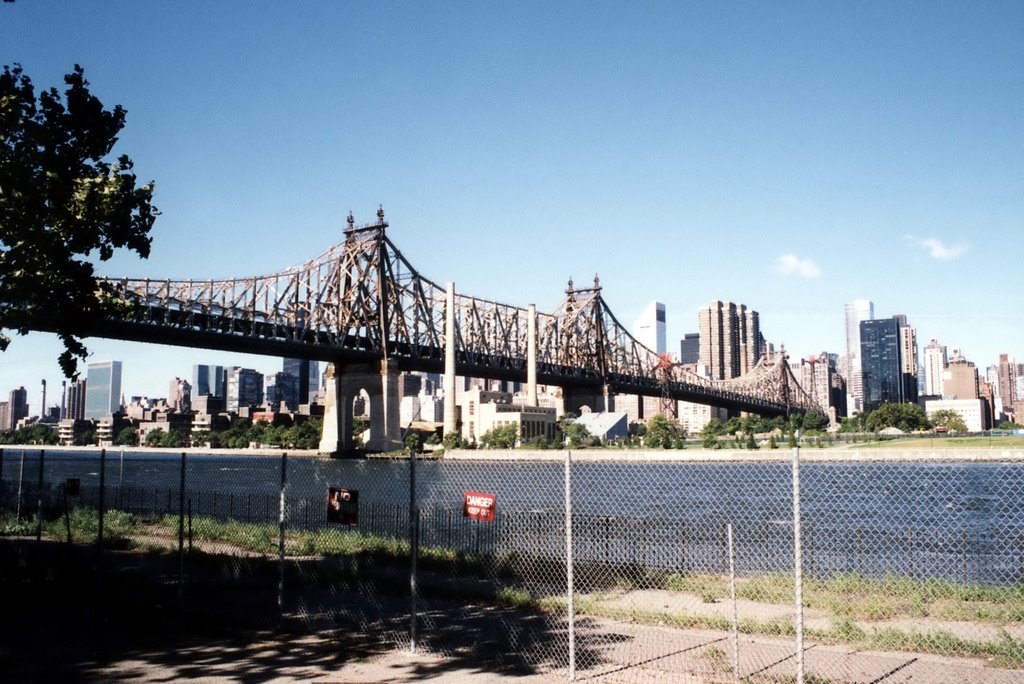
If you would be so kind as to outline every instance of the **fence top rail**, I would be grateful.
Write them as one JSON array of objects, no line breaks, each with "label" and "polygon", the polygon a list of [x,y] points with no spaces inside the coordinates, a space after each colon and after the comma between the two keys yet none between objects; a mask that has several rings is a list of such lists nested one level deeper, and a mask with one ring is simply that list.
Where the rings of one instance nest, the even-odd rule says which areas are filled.
[{"label": "fence top rail", "polygon": [[[989,463],[1024,462],[1024,449],[906,449],[892,450],[870,449],[821,449],[803,446],[800,450],[800,459],[804,462],[833,462],[900,463],[915,462],[962,463],[985,462]],[[577,463],[602,462],[695,462],[788,463],[792,458],[792,448],[750,450],[732,449],[687,449],[677,450],[650,450],[589,449],[571,450],[571,459]],[[566,450],[485,450],[456,450],[444,452],[443,461],[551,461],[564,462]]]}]

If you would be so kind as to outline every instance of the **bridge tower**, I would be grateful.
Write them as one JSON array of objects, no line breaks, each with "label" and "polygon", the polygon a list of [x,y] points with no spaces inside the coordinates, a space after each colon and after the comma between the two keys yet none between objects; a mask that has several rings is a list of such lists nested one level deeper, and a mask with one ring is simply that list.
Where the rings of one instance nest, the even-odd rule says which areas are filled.
[{"label": "bridge tower", "polygon": [[361,390],[365,390],[369,398],[370,425],[368,442],[363,446],[370,451],[388,451],[402,448],[399,418],[398,367],[396,360],[392,359],[389,341],[394,302],[391,290],[392,277],[389,271],[389,258],[383,207],[378,210],[376,223],[357,227],[350,211],[346,221],[344,249],[339,259],[338,286],[341,291],[342,315],[348,326],[365,331],[379,345],[374,354],[380,362],[355,363],[338,360],[328,365],[327,386],[327,400],[320,452],[348,454],[354,452],[353,420],[352,413],[355,400]]},{"label": "bridge tower", "polygon": [[599,379],[596,385],[563,388],[564,410],[579,414],[584,405],[595,411],[609,411],[613,409],[610,388],[607,382],[608,373],[607,340],[599,277],[595,275],[592,288],[576,288],[571,277],[566,290],[566,298],[560,313],[563,325],[562,357],[567,363],[595,369]]}]

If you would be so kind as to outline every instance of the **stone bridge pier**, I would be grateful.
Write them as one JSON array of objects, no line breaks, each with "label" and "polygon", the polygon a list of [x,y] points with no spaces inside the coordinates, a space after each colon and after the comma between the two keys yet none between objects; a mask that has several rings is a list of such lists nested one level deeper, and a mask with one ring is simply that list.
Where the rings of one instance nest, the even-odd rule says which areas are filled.
[{"label": "stone bridge pier", "polygon": [[563,406],[565,411],[580,415],[584,406],[595,412],[614,411],[614,398],[609,387],[606,385],[601,387],[587,388],[563,388]]},{"label": "stone bridge pier", "polygon": [[395,364],[385,359],[378,364],[328,364],[325,376],[327,394],[321,441],[319,447],[320,452],[347,455],[355,452],[353,429],[353,402],[362,390],[369,396],[369,438],[364,446],[369,451],[381,452],[402,449],[401,430],[399,415],[398,370]]}]

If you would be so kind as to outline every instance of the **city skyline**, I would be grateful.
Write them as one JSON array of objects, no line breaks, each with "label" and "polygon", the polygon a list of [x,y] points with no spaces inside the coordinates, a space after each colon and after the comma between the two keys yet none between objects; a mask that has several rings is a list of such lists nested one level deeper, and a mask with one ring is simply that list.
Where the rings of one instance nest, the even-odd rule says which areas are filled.
[{"label": "city skyline", "polygon": [[[343,5],[313,2],[291,7],[226,3],[209,7],[4,4],[0,9],[0,59],[21,64],[38,89],[62,85],[62,76],[79,62],[97,97],[127,109],[127,124],[113,153],[131,155],[141,181],[155,180],[158,217],[149,261],[117,257],[99,268],[102,275],[205,279],[270,273],[301,263],[339,241],[348,210],[365,223],[383,203],[391,237],[424,276],[478,297],[549,311],[558,306],[568,278],[587,283],[596,271],[610,307],[620,321],[634,321],[652,299],[666,304],[667,350],[697,328],[697,312],[715,300],[738,302],[758,312],[765,339],[796,357],[844,350],[843,306],[859,298],[873,301],[878,319],[904,313],[921,342],[935,338],[985,369],[1003,353],[1024,357],[1024,317],[999,275],[1013,273],[1024,247],[1024,7],[1017,3],[914,3],[843,8],[795,2],[761,7],[655,3],[634,9],[604,3],[520,4],[512,7]],[[125,394],[165,395],[168,380],[200,362],[278,371],[277,359],[88,339],[92,360],[122,360]],[[0,393],[24,386],[37,413],[41,379],[59,395],[58,345],[52,336],[32,332],[0,355]]]}]

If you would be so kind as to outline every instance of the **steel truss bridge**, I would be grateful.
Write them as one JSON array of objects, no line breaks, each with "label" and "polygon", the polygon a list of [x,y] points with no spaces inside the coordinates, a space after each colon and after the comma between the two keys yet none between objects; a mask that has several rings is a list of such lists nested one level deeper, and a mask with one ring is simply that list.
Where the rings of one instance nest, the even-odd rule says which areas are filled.
[{"label": "steel truss bridge", "polygon": [[[447,289],[421,275],[389,239],[382,209],[375,224],[356,226],[350,213],[343,241],[299,267],[263,276],[217,280],[107,279],[103,280],[127,306],[121,317],[105,319],[94,335],[135,341],[327,361],[339,367],[385,361],[405,371],[445,372]],[[770,361],[763,358],[748,375],[729,380],[711,381],[672,364],[638,342],[614,316],[602,297],[602,289],[596,276],[592,287],[575,287],[570,279],[562,304],[549,314],[462,294],[453,296],[455,372],[462,376],[527,382],[531,332],[535,332],[533,343],[537,383],[562,387],[565,392],[586,391],[663,397],[667,405],[682,400],[766,415],[787,415],[793,412],[823,411],[796,382],[783,353]]]}]

